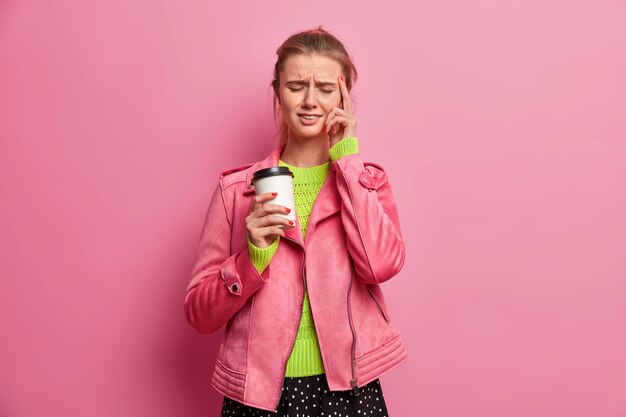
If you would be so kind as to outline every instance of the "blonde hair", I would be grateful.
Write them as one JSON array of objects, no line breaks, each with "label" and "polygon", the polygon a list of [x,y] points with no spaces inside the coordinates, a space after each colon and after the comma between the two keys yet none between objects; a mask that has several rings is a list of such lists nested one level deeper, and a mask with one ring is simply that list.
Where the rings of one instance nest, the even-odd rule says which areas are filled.
[{"label": "blonde hair", "polygon": [[279,144],[284,145],[287,141],[287,134],[288,128],[285,121],[277,111],[277,103],[279,103],[279,98],[280,74],[284,66],[285,61],[290,57],[296,55],[318,55],[327,57],[335,60],[340,64],[345,80],[348,91],[350,91],[357,78],[357,72],[353,62],[343,44],[333,35],[319,25],[313,29],[307,30],[293,34],[280,45],[276,52],[278,58],[275,64],[271,85],[274,93],[273,102],[273,109],[276,126],[278,118],[280,121],[280,125],[276,133],[279,139]]}]

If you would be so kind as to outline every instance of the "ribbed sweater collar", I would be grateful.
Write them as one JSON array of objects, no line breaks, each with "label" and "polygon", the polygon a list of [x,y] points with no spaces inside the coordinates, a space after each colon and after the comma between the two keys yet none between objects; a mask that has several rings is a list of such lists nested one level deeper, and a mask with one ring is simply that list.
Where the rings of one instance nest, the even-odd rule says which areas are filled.
[{"label": "ribbed sweater collar", "polygon": [[311,167],[299,167],[291,165],[279,159],[279,166],[284,166],[290,169],[294,174],[294,184],[311,183],[323,183],[327,177],[328,173],[331,163],[331,161],[315,166]]}]

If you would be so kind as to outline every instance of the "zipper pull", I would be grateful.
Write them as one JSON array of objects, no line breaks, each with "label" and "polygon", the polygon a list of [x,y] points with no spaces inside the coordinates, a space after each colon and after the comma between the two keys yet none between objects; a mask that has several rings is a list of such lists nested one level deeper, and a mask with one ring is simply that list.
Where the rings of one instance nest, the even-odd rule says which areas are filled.
[{"label": "zipper pull", "polygon": [[358,387],[356,379],[354,379],[351,381],[353,388],[354,394],[355,396],[359,396],[359,387]]}]

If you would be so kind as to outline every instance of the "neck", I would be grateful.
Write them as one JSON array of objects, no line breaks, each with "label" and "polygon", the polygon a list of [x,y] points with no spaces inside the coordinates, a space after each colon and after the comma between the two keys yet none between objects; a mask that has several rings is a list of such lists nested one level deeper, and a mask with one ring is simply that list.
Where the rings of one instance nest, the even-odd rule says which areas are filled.
[{"label": "neck", "polygon": [[288,137],[287,143],[281,154],[280,159],[290,165],[306,168],[320,165],[330,161],[328,139],[322,135],[318,137],[298,139],[294,137]]}]

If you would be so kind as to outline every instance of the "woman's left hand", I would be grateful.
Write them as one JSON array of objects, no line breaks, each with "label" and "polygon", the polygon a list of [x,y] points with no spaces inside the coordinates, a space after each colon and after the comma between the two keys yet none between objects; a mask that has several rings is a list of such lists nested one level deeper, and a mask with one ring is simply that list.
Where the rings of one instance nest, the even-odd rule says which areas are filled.
[{"label": "woman's left hand", "polygon": [[337,142],[344,138],[351,137],[356,137],[356,118],[352,112],[352,104],[343,74],[338,77],[339,81],[339,86],[342,99],[341,107],[335,107],[329,112],[324,125],[324,132],[328,134],[330,147],[334,146]]}]

